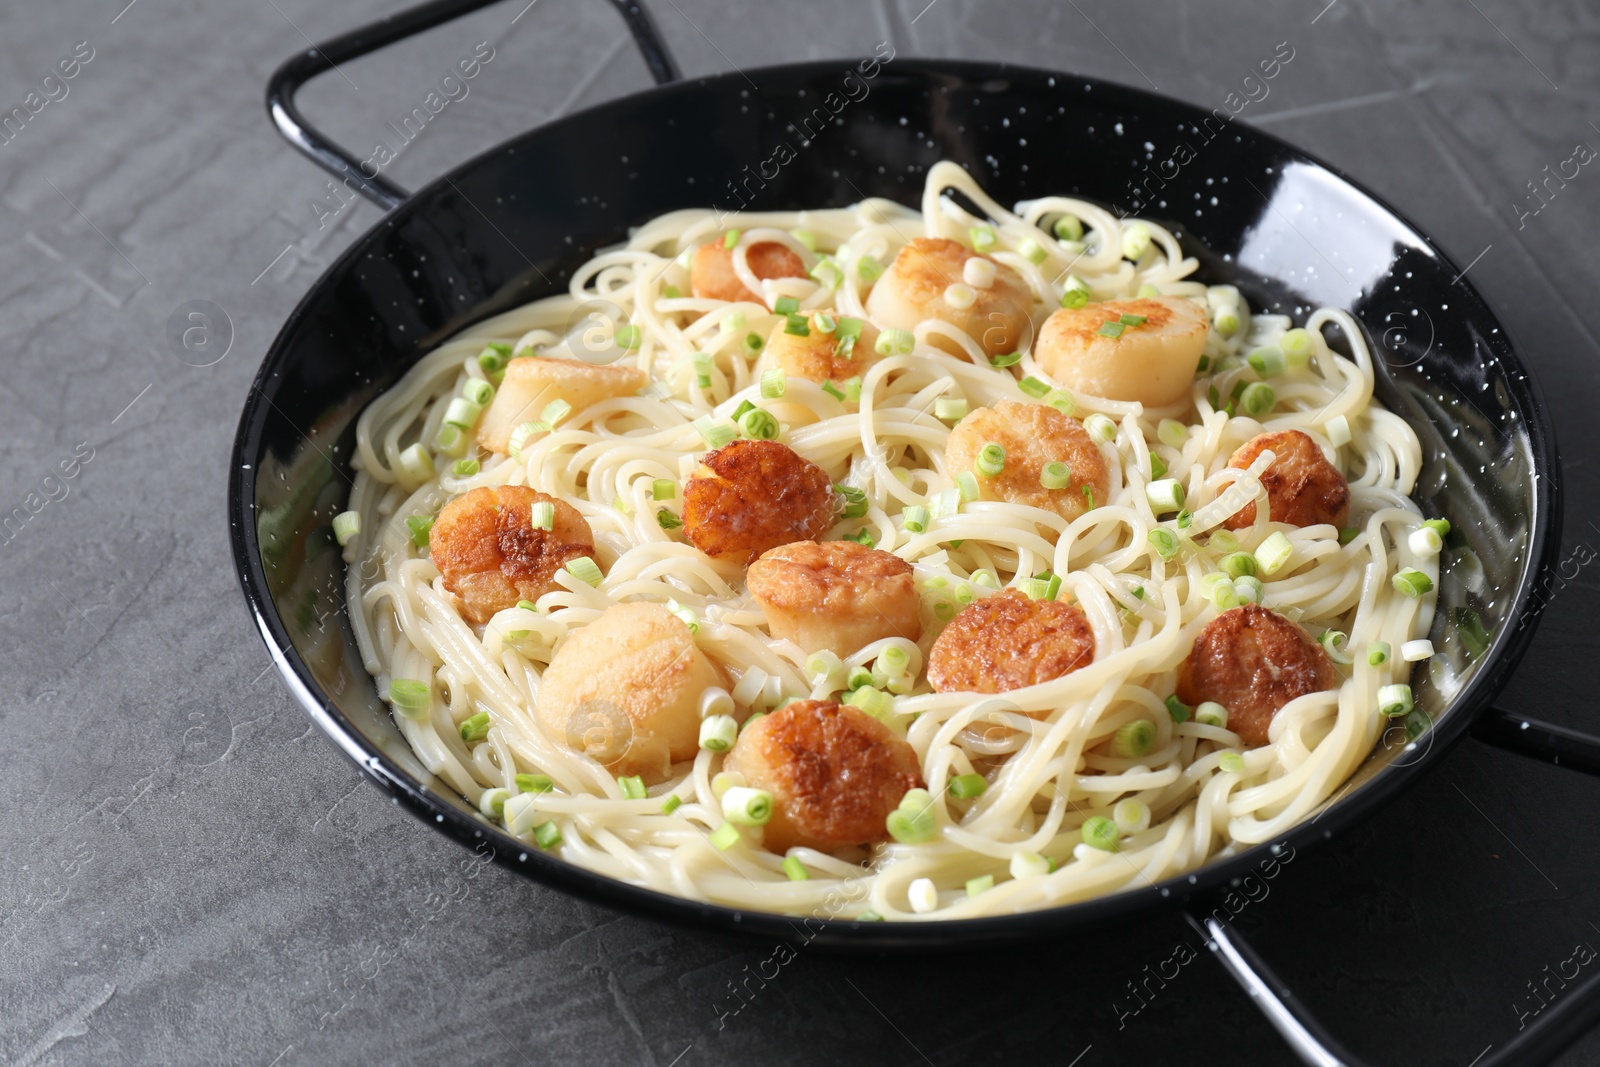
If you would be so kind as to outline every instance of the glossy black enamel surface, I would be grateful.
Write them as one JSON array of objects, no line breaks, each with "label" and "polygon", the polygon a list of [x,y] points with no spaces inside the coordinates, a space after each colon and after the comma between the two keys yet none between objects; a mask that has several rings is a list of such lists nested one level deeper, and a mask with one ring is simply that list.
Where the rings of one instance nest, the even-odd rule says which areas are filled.
[{"label": "glossy black enamel surface", "polygon": [[[1556,453],[1535,389],[1493,316],[1455,267],[1398,216],[1326,167],[1271,137],[1160,97],[1085,79],[1009,67],[896,59],[867,79],[836,62],[762,70],[759,91],[737,75],[655,90],[555,123],[489,152],[421,191],[355,244],[313,288],[274,343],[243,413],[230,482],[232,534],[244,589],[290,688],[339,747],[414,812],[469,847],[494,848],[497,861],[534,878],[644,913],[755,933],[792,936],[788,918],[704,906],[624,886],[544,856],[504,835],[418,766],[379,702],[342,619],[342,583],[328,525],[347,493],[354,420],[361,408],[431,347],[474,320],[564,288],[569,271],[634,225],[675,207],[738,207],[731,178],[758,209],[837,205],[877,195],[915,204],[927,166],[944,157],[965,165],[1001,203],[1066,191],[1173,224],[1209,281],[1238,283],[1256,306],[1300,316],[1318,303],[1350,308],[1372,339],[1381,399],[1414,426],[1425,448],[1419,500],[1455,525],[1432,638],[1442,654],[1413,682],[1438,724],[1414,746],[1385,745],[1323,816],[1270,847],[1305,847],[1372,811],[1457,740],[1506,679],[1530,636],[1532,576],[1554,553],[1560,524]],[[1266,844],[1168,884],[1023,916],[940,924],[817,923],[814,944],[875,948],[1004,942],[1205,894],[1270,858]]]}]

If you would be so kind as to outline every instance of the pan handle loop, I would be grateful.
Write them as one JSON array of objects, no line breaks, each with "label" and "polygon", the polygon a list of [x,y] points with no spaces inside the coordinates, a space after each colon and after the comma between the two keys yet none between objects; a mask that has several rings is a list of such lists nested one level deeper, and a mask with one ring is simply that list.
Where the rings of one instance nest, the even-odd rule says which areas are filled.
[{"label": "pan handle loop", "polygon": [[[389,211],[409,199],[409,192],[376,171],[368,175],[359,160],[305,119],[294,102],[297,91],[308,81],[348,61],[483,8],[499,0],[433,0],[327,40],[289,59],[276,70],[267,84],[266,108],[282,136],[319,166],[384,209]],[[660,85],[677,80],[681,75],[654,22],[640,0],[610,0],[622,16],[654,80]]]},{"label": "pan handle loop", "polygon": [[[1303,1062],[1314,1067],[1372,1067],[1345,1049],[1294,994],[1239,930],[1190,904],[1184,913],[1190,925],[1206,939],[1207,946]],[[1563,993],[1559,1001],[1544,1009],[1509,1042],[1492,1044],[1474,1063],[1474,1067],[1506,1067],[1548,1062],[1587,1032],[1600,1018],[1600,971]]]}]

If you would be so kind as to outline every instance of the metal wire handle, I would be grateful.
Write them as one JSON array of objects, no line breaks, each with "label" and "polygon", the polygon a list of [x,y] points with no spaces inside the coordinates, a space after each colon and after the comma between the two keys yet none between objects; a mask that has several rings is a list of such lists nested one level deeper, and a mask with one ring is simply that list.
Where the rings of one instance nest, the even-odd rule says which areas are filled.
[{"label": "metal wire handle", "polygon": [[[499,0],[432,0],[323,42],[287,60],[271,75],[266,92],[266,108],[282,136],[319,166],[387,211],[407,201],[410,192],[378,173],[367,175],[356,157],[305,119],[295,103],[295,94],[305,83],[343,63],[491,5]],[[610,0],[622,16],[649,71],[658,85],[678,80],[680,72],[642,0]]]}]

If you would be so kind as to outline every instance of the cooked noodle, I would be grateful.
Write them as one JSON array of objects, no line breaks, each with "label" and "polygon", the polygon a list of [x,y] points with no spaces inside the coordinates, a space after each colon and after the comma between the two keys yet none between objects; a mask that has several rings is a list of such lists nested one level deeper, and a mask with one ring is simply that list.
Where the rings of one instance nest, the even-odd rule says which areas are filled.
[{"label": "cooked noodle", "polygon": [[[936,398],[964,398],[972,408],[1021,398],[1020,377],[1048,378],[1028,353],[1010,370],[991,367],[973,339],[933,320],[918,326],[914,351],[868,363],[857,407],[795,377],[780,400],[762,400],[758,380],[767,363],[741,350],[746,327],[723,328],[736,311],[762,336],[780,319],[765,306],[666,294],[689,289],[686,252],[732,226],[743,231],[735,269],[752,291],[867,319],[856,261],[867,255],[886,265],[912,236],[966,238],[976,219],[941,194],[953,187],[988,216],[1000,239],[992,258],[1018,272],[1040,299],[1036,322],[1057,305],[1070,259],[1045,224],[1065,211],[1084,221],[1092,241],[1070,266],[1099,299],[1131,297],[1143,287],[1215,304],[1238,296],[1187,279],[1196,266],[1167,231],[1147,221],[1151,247],[1133,263],[1122,258],[1121,235],[1131,224],[1088,202],[1056,196],[1002,209],[955,165],[930,171],[920,213],[881,199],[841,209],[722,216],[696,209],[663,215],[578,269],[567,292],[482,321],[428,355],[360,416],[351,508],[365,532],[346,548],[351,621],[367,667],[386,694],[393,678],[433,682],[432,705],[418,718],[394,716],[421,763],[472,802],[521,773],[549,774],[556,789],[533,797],[538,821],[555,820],[561,858],[629,883],[743,909],[851,917],[868,910],[890,920],[974,917],[1045,907],[1154,883],[1251,844],[1272,840],[1316,810],[1368,755],[1386,727],[1376,691],[1409,675],[1398,654],[1375,668],[1360,651],[1382,640],[1393,648],[1428,631],[1434,597],[1402,597],[1390,584],[1399,567],[1416,567],[1437,582],[1437,560],[1412,553],[1406,538],[1421,518],[1411,493],[1422,457],[1411,428],[1373,402],[1373,363],[1359,326],[1341,309],[1317,309],[1305,324],[1315,341],[1309,367],[1276,380],[1279,402],[1261,421],[1216,410],[1208,397],[1251,374],[1239,357],[1291,327],[1285,316],[1256,315],[1230,340],[1213,330],[1205,348],[1213,368],[1177,406],[1160,410],[1078,394],[1075,415],[1105,414],[1117,423],[1116,440],[1100,446],[1112,476],[1109,498],[1072,522],[1015,503],[974,501],[915,534],[902,528],[901,511],[955,485],[942,457],[949,428],[932,414]],[[734,679],[757,667],[768,678],[740,709],[769,708],[791,694],[826,699],[838,693],[806,672],[807,651],[770,637],[739,567],[713,561],[657,522],[652,480],[686,478],[708,448],[692,420],[728,413],[748,398],[782,422],[784,443],[869,500],[866,518],[840,520],[829,539],[869,529],[878,546],[913,563],[929,626],[918,646],[899,638],[873,642],[845,662],[866,667],[891,643],[909,650],[915,686],[893,706],[933,796],[941,832],[930,842],[829,854],[799,849],[810,880],[790,881],[776,856],[748,843],[720,851],[707,838],[724,820],[712,784],[724,756],[703,750],[643,799],[627,799],[608,770],[543,732],[533,710],[554,644],[619,600],[673,601],[699,619],[698,645]],[[1173,720],[1163,703],[1199,629],[1216,614],[1200,583],[1217,565],[1204,535],[1257,493],[1266,455],[1246,473],[1226,468],[1231,451],[1264,429],[1300,429],[1331,451],[1326,425],[1344,415],[1352,438],[1336,451],[1350,485],[1353,538],[1343,546],[1330,527],[1286,528],[1297,564],[1266,584],[1265,604],[1316,632],[1342,629],[1357,656],[1338,689],[1296,698],[1274,718],[1268,746],[1247,750],[1229,729]],[[466,622],[404,522],[476,486],[524,484],[572,503],[592,528],[605,579],[596,589],[564,572],[534,610],[507,608],[479,630]],[[553,355],[638,365],[652,380],[642,394],[577,410],[514,459],[481,452],[481,471],[458,479],[438,456],[439,476],[402,488],[400,454],[410,443],[435,441],[448,401],[483,372],[475,357],[492,341]],[[1092,663],[1053,681],[994,697],[932,692],[920,669],[939,628],[936,619],[989,590],[972,579],[984,570],[1003,588],[1048,569],[1088,616],[1098,649]],[[1145,496],[1154,452],[1183,484],[1195,519],[1182,553],[1164,563],[1146,539],[1159,522]],[[742,255],[752,241],[777,241],[815,263],[797,228],[846,268],[837,292],[808,277],[758,281]],[[1083,843],[1080,826],[1130,797],[1149,805],[1151,824],[1106,852]],[[1155,746],[1137,760],[1110,755],[1109,739],[1135,717],[1155,722]],[[950,778],[988,770],[989,788],[961,817],[945,793]],[[1052,858],[1051,873],[1011,879],[1007,863],[1020,850]],[[463,743],[458,723],[484,710],[492,723],[483,744]],[[938,887],[934,910],[913,912],[907,890],[920,877]],[[1269,533],[1265,506],[1239,538],[1248,551]],[[613,320],[640,328],[635,351],[612,346]],[[1159,441],[1162,418],[1188,424],[1181,447]],[[928,343],[935,333],[955,339],[971,358],[959,359]],[[697,385],[696,352],[713,356],[710,388]],[[1050,252],[1042,265],[1015,251],[1029,238]],[[1220,769],[1224,753],[1243,752],[1242,774]],[[994,887],[969,897],[967,880],[993,874]],[[669,791],[684,801],[671,815],[661,811]],[[1337,354],[1322,337],[1326,327],[1350,354]]]}]

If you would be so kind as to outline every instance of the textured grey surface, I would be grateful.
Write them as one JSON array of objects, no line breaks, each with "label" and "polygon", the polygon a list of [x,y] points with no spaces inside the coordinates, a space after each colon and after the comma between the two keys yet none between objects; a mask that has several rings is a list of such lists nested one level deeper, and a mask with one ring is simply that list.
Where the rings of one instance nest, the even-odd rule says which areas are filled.
[{"label": "textured grey surface", "polygon": [[[619,916],[487,868],[394,808],[314,734],[272,673],[237,592],[225,537],[223,477],[236,417],[259,358],[302,292],[378,211],[360,202],[334,212],[320,173],[278,141],[260,107],[267,74],[295,49],[393,9],[391,1],[202,3],[191,0],[27,0],[0,11],[0,115],[11,111],[84,40],[94,57],[0,149],[1,515],[24,510],[0,536],[0,639],[5,743],[0,748],[0,1061],[8,1063],[817,1063],[1289,1063],[1288,1053],[1211,960],[1197,959],[1132,1015],[1126,988],[1188,936],[1177,918],[1161,917],[1022,950],[917,960],[828,958],[803,949],[735,1015],[728,985],[773,968],[771,947],[753,948]],[[691,75],[803,58],[861,56],[887,38],[903,51],[1078,70],[1214,105],[1284,39],[1297,58],[1244,117],[1336,163],[1406,211],[1463,265],[1500,311],[1544,386],[1566,461],[1568,552],[1600,543],[1595,473],[1599,172],[1587,165],[1534,216],[1527,183],[1600,136],[1600,19],[1592,5],[1469,0],[1246,4],[977,3],[964,0],[740,6],[721,0],[656,0],[663,31]],[[1462,1064],[1515,1035],[1531,982],[1600,934],[1600,807],[1594,782],[1467,744],[1387,814],[1290,866],[1241,922],[1336,1031],[1378,1062]],[[407,185],[541,120],[648,84],[611,9],[597,0],[514,0],[321,78],[301,99],[335,136],[366,146],[484,40],[495,58],[392,167]],[[1510,707],[1596,729],[1595,574],[1585,568],[1552,598],[1538,642],[1505,699]],[[218,303],[231,319],[231,350],[208,368],[180,362],[166,339],[169,314],[197,298]],[[1589,1035],[1561,1063],[1600,1063],[1600,1035]]]}]

